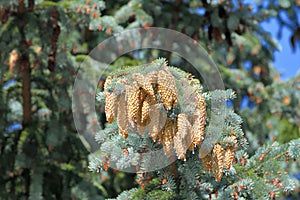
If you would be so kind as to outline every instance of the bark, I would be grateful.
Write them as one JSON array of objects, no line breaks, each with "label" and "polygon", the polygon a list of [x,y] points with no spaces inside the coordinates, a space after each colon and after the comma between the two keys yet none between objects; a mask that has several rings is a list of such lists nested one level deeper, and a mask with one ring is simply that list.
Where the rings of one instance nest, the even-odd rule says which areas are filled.
[{"label": "bark", "polygon": [[[17,15],[18,19],[18,28],[20,35],[21,39],[20,44],[21,45],[19,61],[19,70],[21,77],[22,90],[21,95],[22,95],[23,115],[23,130],[26,128],[31,121],[31,117],[32,113],[31,111],[32,107],[31,96],[31,72],[29,56],[27,50],[28,52],[28,44],[26,39],[25,28],[27,24],[26,17],[25,15],[27,11],[25,7],[24,0],[18,0],[18,11]],[[23,173],[24,183],[24,189],[25,199],[28,199],[29,195],[30,181],[30,171],[29,169],[25,169]],[[22,133],[22,131],[21,130],[16,138],[15,145],[17,145],[20,137]]]}]

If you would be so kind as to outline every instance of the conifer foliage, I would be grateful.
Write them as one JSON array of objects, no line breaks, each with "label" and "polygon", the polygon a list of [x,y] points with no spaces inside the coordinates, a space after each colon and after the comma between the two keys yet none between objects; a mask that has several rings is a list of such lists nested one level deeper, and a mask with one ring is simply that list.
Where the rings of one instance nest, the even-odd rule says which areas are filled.
[{"label": "conifer foliage", "polygon": [[[299,200],[299,165],[300,143],[299,138],[300,116],[300,73],[286,81],[280,80],[280,74],[273,68],[274,52],[282,49],[277,41],[260,24],[271,19],[278,21],[278,38],[289,29],[291,48],[299,54],[299,0],[256,0],[254,5],[231,0],[128,0],[103,1],[99,0],[0,0],[0,181],[0,199],[102,199],[106,198],[131,199],[274,199],[290,197]],[[170,29],[186,34],[206,50],[219,69],[226,89],[209,91],[202,76],[185,60],[172,53],[153,49],[141,49],[122,56],[112,63],[99,63],[108,67],[107,73],[103,73],[99,83],[96,109],[99,113],[100,130],[85,141],[75,128],[72,114],[84,113],[80,116],[82,129],[98,124],[90,117],[92,110],[86,101],[81,101],[77,107],[71,109],[72,86],[80,64],[94,48],[105,48],[98,43],[119,32],[141,27],[146,32],[150,26]],[[95,71],[98,56],[92,55],[93,62],[84,69],[89,78],[101,75],[99,71]],[[99,151],[92,154],[86,150],[85,145],[90,151],[92,142],[101,144]],[[131,34],[130,47],[138,47],[139,41]],[[124,44],[112,48],[119,52],[127,49]],[[93,99],[94,94],[87,93],[82,98],[86,100]],[[110,51],[102,51],[105,56],[114,58]],[[89,92],[91,88],[83,88]]]},{"label": "conifer foliage", "polygon": [[[105,111],[108,123],[112,123],[114,118],[116,119],[120,134],[126,139],[129,131],[138,131],[140,135],[143,135],[147,129],[153,140],[157,140],[162,143],[166,155],[170,156],[172,149],[175,147],[178,158],[185,159],[186,149],[193,151],[195,146],[200,146],[204,135],[204,127],[206,119],[206,108],[205,101],[202,95],[199,84],[195,86],[190,85],[196,80],[185,76],[178,79],[172,75],[178,73],[178,69],[173,69],[167,66],[164,60],[159,60],[150,66],[146,66],[141,73],[132,73],[135,69],[126,70],[126,72],[120,72],[107,79],[104,86],[104,94],[106,98]],[[176,85],[189,85],[193,91],[190,96],[185,98],[189,98],[189,106],[194,107],[194,111],[189,111],[184,108],[179,106],[178,91]],[[160,67],[154,66],[160,63]]]},{"label": "conifer foliage", "polygon": [[[152,199],[153,193],[163,193],[164,197],[155,196],[159,199],[192,199],[205,198],[213,196],[218,199],[237,199],[241,197],[253,199],[264,197],[273,198],[280,192],[291,192],[297,184],[285,174],[283,166],[278,165],[283,157],[287,158],[292,155],[297,157],[295,153],[299,151],[299,140],[292,141],[288,144],[282,145],[275,143],[260,149],[251,158],[246,152],[248,144],[241,126],[242,120],[231,108],[225,107],[223,119],[219,116],[218,121],[220,125],[213,130],[222,133],[215,143],[211,142],[211,137],[218,137],[218,134],[208,134],[208,126],[213,108],[209,107],[212,101],[224,102],[231,99],[235,97],[233,90],[204,92],[200,82],[188,73],[177,68],[168,66],[164,59],[158,59],[147,65],[123,68],[112,73],[107,79],[104,85],[104,91],[98,94],[100,103],[105,103],[105,112],[107,119],[110,124],[96,135],[96,139],[101,145],[100,151],[91,161],[89,166],[91,171],[103,173],[109,166],[121,171],[126,170],[130,167],[135,167],[136,173],[143,176],[137,180],[141,189],[134,189],[129,191],[132,199]],[[156,171],[148,170],[150,165],[156,164],[153,158],[138,153],[162,149],[165,155],[160,155],[162,160],[172,156],[174,151],[177,159],[169,166],[158,167]],[[201,148],[205,148],[205,144],[210,144],[211,148],[206,155],[200,153]],[[266,190],[262,191],[258,188],[263,184],[266,185]],[[276,164],[277,168],[272,168],[271,164]],[[122,194],[117,199],[123,199]],[[147,110],[143,107],[147,104]],[[196,149],[200,152],[195,154]]]}]

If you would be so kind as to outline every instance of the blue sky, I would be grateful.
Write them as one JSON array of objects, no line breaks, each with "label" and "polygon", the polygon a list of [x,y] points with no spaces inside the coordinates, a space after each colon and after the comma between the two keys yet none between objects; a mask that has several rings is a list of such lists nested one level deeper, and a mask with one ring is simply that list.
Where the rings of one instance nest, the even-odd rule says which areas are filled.
[{"label": "blue sky", "polygon": [[265,22],[261,24],[264,29],[272,34],[273,37],[277,39],[281,46],[281,51],[276,51],[275,54],[275,60],[273,64],[275,68],[279,71],[283,73],[281,76],[282,79],[286,79],[290,77],[295,76],[297,72],[300,68],[300,48],[298,47],[295,52],[293,52],[291,46],[290,42],[290,38],[292,34],[288,29],[284,28],[283,31],[281,39],[278,39],[277,36],[278,29],[278,25],[275,19],[273,19],[268,22]]},{"label": "blue sky", "polygon": [[[271,19],[271,20],[261,23],[261,25],[266,31],[270,32],[273,37],[274,38],[278,41],[281,46],[281,51],[276,51],[274,55],[275,59],[275,60],[273,64],[274,66],[277,70],[278,71],[282,73],[281,78],[284,80],[290,77],[291,77],[295,76],[300,69],[300,50],[299,45],[295,52],[292,50],[290,42],[290,38],[292,34],[287,28],[283,28],[282,36],[279,40],[277,37],[279,26],[276,20],[275,19]],[[255,13],[256,9],[255,4],[255,0],[244,0],[243,2],[247,4],[249,4],[253,6],[253,10]],[[300,15],[298,15],[298,21],[300,21]]]}]

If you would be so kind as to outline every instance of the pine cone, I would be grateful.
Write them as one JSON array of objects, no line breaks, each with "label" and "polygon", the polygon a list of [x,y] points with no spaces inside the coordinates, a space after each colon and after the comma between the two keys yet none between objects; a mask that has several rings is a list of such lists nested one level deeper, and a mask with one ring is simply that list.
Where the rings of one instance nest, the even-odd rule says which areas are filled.
[{"label": "pine cone", "polygon": [[177,126],[177,130],[178,130],[174,138],[174,144],[178,158],[181,159],[185,159],[185,157],[186,151],[192,142],[192,134],[190,133],[191,129],[191,125],[187,117],[184,113],[180,113],[178,116]]},{"label": "pine cone", "polygon": [[153,97],[154,97],[154,91],[150,81],[149,82],[149,78],[146,77],[140,73],[136,73],[132,74],[132,77],[135,82],[136,80],[140,88],[141,87],[145,92],[145,93]]},{"label": "pine cone", "polygon": [[116,117],[117,107],[118,96],[115,94],[107,91],[108,86],[112,83],[112,80],[110,76],[108,76],[104,84],[104,94],[106,98],[105,106],[105,110],[106,118],[109,123],[112,123],[115,117]]},{"label": "pine cone", "polygon": [[171,154],[174,147],[173,136],[174,138],[174,124],[172,120],[171,119],[167,119],[167,121],[163,131],[163,137],[162,142],[165,153],[168,158]]},{"label": "pine cone", "polygon": [[235,158],[235,152],[234,152],[232,147],[227,146],[226,148],[225,155],[225,159],[226,169],[229,170]]},{"label": "pine cone", "polygon": [[227,146],[226,145],[225,158],[226,169],[230,169],[231,166],[235,160],[235,157],[237,145],[237,139],[235,135],[232,134],[228,137],[233,141],[233,145]]},{"label": "pine cone", "polygon": [[[197,124],[198,128],[198,129],[195,130],[195,138],[194,143],[198,146],[202,143],[204,135],[204,130],[206,119],[206,105],[205,100],[199,92],[196,97],[197,103],[197,105],[198,109],[196,109],[198,116],[196,124]],[[196,126],[195,127],[196,129]]]},{"label": "pine cone", "polygon": [[201,158],[201,160],[203,164],[203,165],[208,172],[211,173],[213,168],[212,163],[212,159],[211,154],[207,154],[205,157]]},{"label": "pine cone", "polygon": [[128,120],[132,127],[135,127],[135,124],[133,123],[137,122],[138,115],[140,108],[140,101],[139,99],[141,90],[139,88],[136,82],[134,82],[132,86],[129,86],[126,88],[127,102]]},{"label": "pine cone", "polygon": [[177,90],[173,75],[171,73],[167,68],[164,69],[159,71],[158,74],[158,88],[157,93],[160,94],[162,101],[166,109],[169,110],[173,107],[171,106],[176,106],[178,105],[177,98]]},{"label": "pine cone", "polygon": [[163,129],[165,125],[167,117],[166,113],[161,109],[162,104],[154,104],[153,106],[152,104],[149,115],[150,117],[150,121],[148,124],[148,128],[150,133],[153,140],[156,140],[159,133],[162,132]]},{"label": "pine cone", "polygon": [[157,84],[158,80],[158,72],[156,71],[151,71],[153,72],[149,72],[146,76],[147,80],[153,85]]},{"label": "pine cone", "polygon": [[126,139],[128,136],[128,130],[125,130],[119,129],[119,135],[123,136],[122,137]]},{"label": "pine cone", "polygon": [[106,118],[109,123],[112,123],[117,114],[117,107],[118,101],[118,97],[117,95],[113,93],[108,93],[107,91],[106,97],[105,110]]},{"label": "pine cone", "polygon": [[155,99],[148,95],[147,97],[146,95],[146,97],[142,104],[141,115],[141,123],[144,124],[145,124],[148,119],[149,121],[150,110],[151,106],[155,104],[155,102],[156,104]]},{"label": "pine cone", "polygon": [[159,144],[162,143],[163,135],[163,129],[161,129],[158,133],[157,135],[152,137],[153,141],[156,141],[156,139]]},{"label": "pine cone", "polygon": [[215,178],[217,182],[220,182],[221,179],[223,174],[224,155],[224,151],[221,145],[222,144],[216,143],[212,151],[212,159],[213,173]]},{"label": "pine cone", "polygon": [[194,143],[191,143],[188,149],[189,149],[189,151],[193,152],[194,155],[194,150],[195,146]]},{"label": "pine cone", "polygon": [[119,129],[119,134],[126,138],[128,137],[128,123],[127,108],[125,96],[125,94],[122,94],[119,99],[118,107],[117,122]]},{"label": "pine cone", "polygon": [[146,90],[140,89],[141,90],[139,96],[139,100],[141,103],[145,100],[148,95],[147,94],[145,91]]},{"label": "pine cone", "polygon": [[194,118],[194,122],[192,128],[192,132],[191,130],[193,137],[193,144],[197,146],[200,146],[204,138],[204,129],[205,117],[203,117],[203,112],[202,114],[200,110],[198,107],[195,111],[193,118]]},{"label": "pine cone", "polygon": [[106,79],[105,83],[104,84],[104,92],[107,92],[107,87],[112,83],[112,79],[109,75]]}]

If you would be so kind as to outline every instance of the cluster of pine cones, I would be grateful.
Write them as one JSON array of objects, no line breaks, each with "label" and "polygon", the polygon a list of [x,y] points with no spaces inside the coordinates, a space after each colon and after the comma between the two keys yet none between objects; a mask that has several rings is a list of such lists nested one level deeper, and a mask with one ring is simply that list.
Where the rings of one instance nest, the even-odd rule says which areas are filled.
[{"label": "cluster of pine cones", "polygon": [[[110,124],[116,119],[119,130],[119,134],[126,138],[130,132],[138,132],[140,135],[149,134],[153,140],[162,144],[166,155],[170,157],[174,148],[179,160],[185,160],[187,148],[193,152],[197,145],[199,149],[204,137],[204,130],[206,119],[206,103],[199,88],[200,84],[198,80],[193,78],[188,74],[176,68],[168,67],[165,62],[158,68],[143,70],[135,70],[127,72],[123,72],[107,77],[104,87],[104,94],[106,99],[105,110],[107,120]],[[219,180],[222,173],[224,159],[222,146],[216,144],[211,153],[202,159],[203,162],[208,171],[213,171],[217,180]],[[231,159],[225,159],[227,164],[231,165],[234,157],[234,148],[229,148],[230,150],[226,149],[225,158],[229,156]],[[185,74],[185,76],[176,76],[177,72]],[[193,108],[186,112],[185,107],[191,107]],[[187,95],[186,91],[191,91]]]},{"label": "cluster of pine cones", "polygon": [[203,164],[206,170],[211,173],[212,172],[217,182],[220,182],[221,179],[223,174],[223,169],[224,163],[228,171],[231,167],[231,166],[235,160],[235,155],[237,147],[237,141],[238,143],[236,136],[232,135],[229,136],[229,137],[232,143],[226,143],[225,146],[225,151],[224,149],[220,143],[216,143],[213,148],[212,151],[203,158],[201,158]]}]

